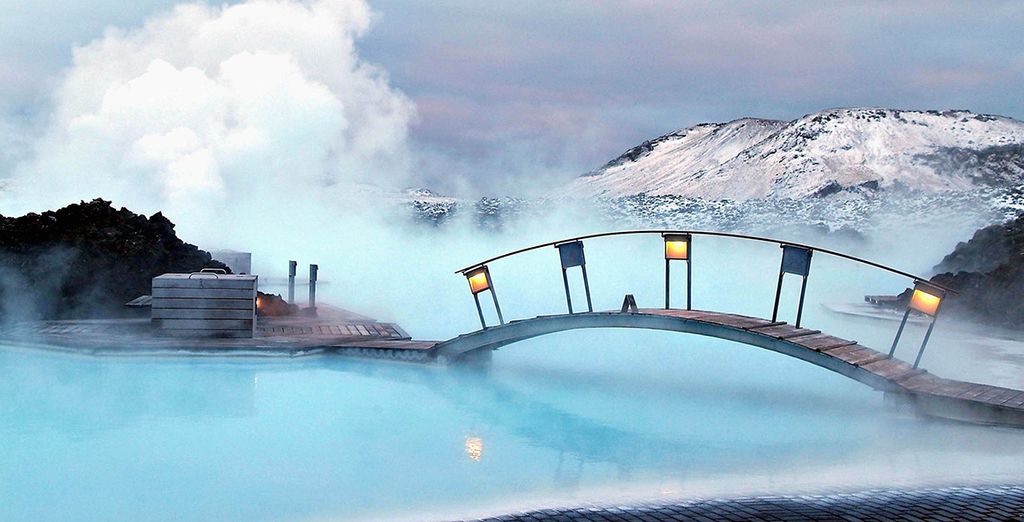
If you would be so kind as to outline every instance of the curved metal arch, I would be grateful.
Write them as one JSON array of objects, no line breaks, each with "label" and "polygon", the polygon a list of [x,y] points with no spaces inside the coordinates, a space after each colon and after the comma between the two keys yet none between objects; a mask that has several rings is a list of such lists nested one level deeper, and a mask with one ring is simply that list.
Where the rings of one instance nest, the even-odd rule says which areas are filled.
[{"label": "curved metal arch", "polygon": [[800,243],[759,236],[724,232],[689,230],[628,230],[598,233],[579,236],[538,244],[502,254],[479,262],[456,271],[455,274],[464,274],[471,270],[476,269],[498,260],[541,248],[570,242],[602,237],[626,235],[659,234],[686,234],[702,236],[723,237],[772,243],[797,247],[807,249],[860,263],[911,279],[915,281],[924,281],[949,293],[958,294],[956,290],[940,284],[932,282],[927,278],[845,253]]},{"label": "curved metal arch", "polygon": [[438,344],[432,351],[433,356],[440,360],[455,361],[474,352],[495,349],[532,338],[564,331],[593,328],[631,328],[688,333],[728,340],[765,349],[793,357],[829,370],[882,391],[899,391],[898,387],[891,382],[875,374],[841,360],[792,342],[767,335],[734,327],[678,317],[641,313],[600,312],[544,316],[516,321],[466,334]]}]

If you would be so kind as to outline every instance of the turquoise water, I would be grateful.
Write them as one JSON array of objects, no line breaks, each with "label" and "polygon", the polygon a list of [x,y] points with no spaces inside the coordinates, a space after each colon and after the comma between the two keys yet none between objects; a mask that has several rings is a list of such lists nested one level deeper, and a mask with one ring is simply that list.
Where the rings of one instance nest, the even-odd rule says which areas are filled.
[{"label": "turquoise water", "polygon": [[780,355],[715,340],[665,333],[610,330],[557,334],[497,351],[490,373],[331,357],[300,359],[89,358],[0,346],[0,520],[333,520],[467,516],[529,506],[586,501],[736,493],[834,486],[1012,480],[1024,471],[1024,431],[920,420],[885,405],[881,394],[826,371]]},{"label": "turquoise water", "polygon": [[[883,395],[830,372],[772,352],[691,335],[623,330],[565,332],[502,348],[488,372],[332,357],[303,358],[83,357],[0,344],[0,520],[352,520],[458,518],[556,504],[974,481],[1018,482],[1024,476],[1024,430],[927,421],[895,409],[883,401]],[[417,338],[444,339],[478,327],[464,279],[451,273],[452,268],[502,248],[477,245],[479,253],[448,252],[445,243],[423,237],[415,250],[431,251],[411,268],[395,261],[362,264],[321,260],[322,300],[401,324]],[[764,316],[770,312],[778,267],[778,247],[704,240],[695,268],[695,307]],[[907,282],[829,258],[817,259],[808,289],[805,324],[883,350],[891,340],[896,324],[829,314],[821,305],[861,301],[863,293],[887,293]],[[642,306],[659,306],[664,296],[660,237],[610,241],[587,246],[588,264],[596,308],[617,308],[624,293],[634,293]],[[507,319],[564,311],[562,284],[554,248],[525,254],[522,261],[499,263],[492,270]],[[947,377],[1024,387],[1021,355],[997,346],[973,346],[940,323],[925,359],[925,367]],[[912,357],[921,327],[909,327],[898,356]],[[792,319],[796,283],[788,281],[782,311]],[[575,302],[584,303],[574,274]],[[352,249],[352,263],[367,252]]]}]

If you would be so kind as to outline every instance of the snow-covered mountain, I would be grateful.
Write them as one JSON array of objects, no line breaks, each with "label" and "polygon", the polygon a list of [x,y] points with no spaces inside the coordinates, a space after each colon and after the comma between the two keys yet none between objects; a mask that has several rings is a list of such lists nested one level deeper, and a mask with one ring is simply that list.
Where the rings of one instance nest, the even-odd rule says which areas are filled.
[{"label": "snow-covered mountain", "polygon": [[807,115],[791,122],[747,118],[725,123],[705,123],[653,139],[629,150],[606,165],[573,181],[568,192],[575,196],[673,195],[711,199],[743,200],[768,197],[793,198],[830,195],[835,193],[903,189],[928,193],[968,190],[977,186],[1006,186],[1024,183],[1024,122],[1001,116],[977,114],[967,111],[908,111],[878,108],[832,109]]}]

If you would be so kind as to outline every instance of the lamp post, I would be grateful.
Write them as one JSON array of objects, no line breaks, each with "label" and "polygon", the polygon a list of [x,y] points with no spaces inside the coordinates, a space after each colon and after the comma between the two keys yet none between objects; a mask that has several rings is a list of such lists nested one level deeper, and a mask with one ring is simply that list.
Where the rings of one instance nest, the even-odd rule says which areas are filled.
[{"label": "lamp post", "polygon": [[686,266],[686,309],[691,311],[691,291],[692,285],[690,255],[691,251],[692,238],[690,234],[663,234],[665,246],[665,309],[670,309],[670,263],[674,260],[680,260],[685,262]]},{"label": "lamp post", "polygon": [[813,251],[807,248],[790,245],[781,245],[783,252],[772,316],[772,322],[776,322],[777,318],[784,275],[788,273],[801,276],[802,281],[795,326],[800,328],[808,275]]},{"label": "lamp post", "polygon": [[889,357],[893,356],[905,327],[911,310],[915,310],[932,318],[912,367],[918,367],[934,327],[938,312],[945,297],[946,291],[925,281],[915,281],[915,285],[909,302],[889,352]]},{"label": "lamp post", "polygon": [[482,328],[487,328],[485,319],[479,299],[479,293],[486,291],[490,291],[498,318],[500,324],[505,325],[504,321],[492,282],[488,267],[485,265],[463,272],[467,279],[475,302]]},{"label": "lamp post", "polygon": [[576,240],[570,242],[553,245],[558,249],[560,260],[567,303],[569,314],[573,314],[573,310],[569,286],[567,274],[567,269],[578,265],[581,269],[588,309],[589,312],[593,312],[585,261],[584,250],[582,241]]}]

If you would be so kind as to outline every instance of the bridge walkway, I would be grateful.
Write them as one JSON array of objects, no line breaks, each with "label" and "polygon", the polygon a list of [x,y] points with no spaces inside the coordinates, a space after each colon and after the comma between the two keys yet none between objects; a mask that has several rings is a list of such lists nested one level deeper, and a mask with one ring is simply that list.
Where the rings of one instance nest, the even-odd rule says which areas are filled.
[{"label": "bridge walkway", "polygon": [[[642,328],[686,332],[726,339],[779,352],[825,368],[887,393],[887,397],[907,403],[919,412],[928,415],[972,422],[1024,426],[1024,391],[1001,387],[942,378],[852,340],[836,337],[814,329],[797,327],[787,323],[735,314],[694,310],[639,309],[635,312],[593,312],[541,317],[514,321],[457,337],[443,342],[420,342],[415,346],[417,355],[390,355],[390,357],[411,360],[456,359],[471,352],[489,351],[530,338],[554,332],[583,328],[608,327]],[[391,345],[382,340],[380,352],[371,355],[380,357],[389,345],[401,350],[399,344]]]}]

